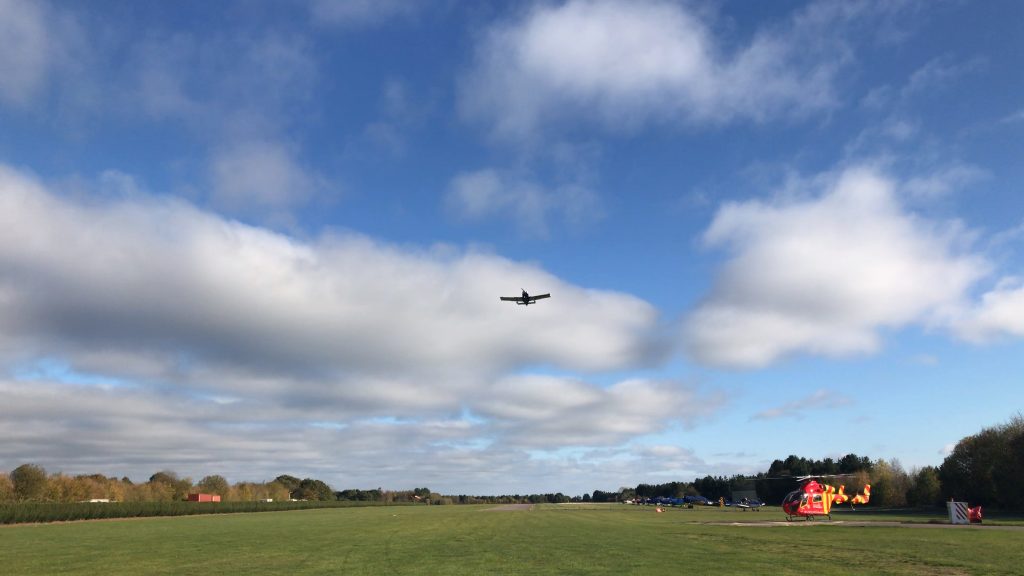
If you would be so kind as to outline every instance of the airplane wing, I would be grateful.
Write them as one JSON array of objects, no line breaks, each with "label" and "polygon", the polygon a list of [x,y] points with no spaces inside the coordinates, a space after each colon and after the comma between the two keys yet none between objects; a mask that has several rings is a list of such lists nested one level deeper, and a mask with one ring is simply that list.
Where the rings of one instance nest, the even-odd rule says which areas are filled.
[{"label": "airplane wing", "polygon": [[528,298],[532,301],[535,301],[540,299],[549,298],[551,294],[542,294],[538,295],[532,295]]},{"label": "airplane wing", "polygon": [[498,297],[503,301],[520,301],[522,297]]}]

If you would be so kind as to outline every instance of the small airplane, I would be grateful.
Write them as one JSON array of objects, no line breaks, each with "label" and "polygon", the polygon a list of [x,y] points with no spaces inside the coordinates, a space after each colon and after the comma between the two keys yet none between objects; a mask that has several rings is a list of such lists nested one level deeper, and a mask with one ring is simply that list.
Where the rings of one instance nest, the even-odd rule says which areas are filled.
[{"label": "small airplane", "polygon": [[517,303],[517,305],[525,305],[536,304],[537,300],[549,298],[551,294],[543,294],[531,296],[524,288],[522,291],[522,295],[518,297],[498,297],[503,301],[513,301]]},{"label": "small airplane", "polygon": [[835,504],[851,503],[851,509],[853,504],[868,504],[870,497],[870,484],[865,485],[863,493],[851,496],[844,493],[845,486],[840,486],[838,491],[832,486],[818,482],[817,477],[802,477],[798,479],[803,482],[800,488],[789,493],[783,501],[782,507],[788,521],[798,517],[803,517],[807,520],[812,520],[816,516],[825,516],[831,519],[831,508]]}]

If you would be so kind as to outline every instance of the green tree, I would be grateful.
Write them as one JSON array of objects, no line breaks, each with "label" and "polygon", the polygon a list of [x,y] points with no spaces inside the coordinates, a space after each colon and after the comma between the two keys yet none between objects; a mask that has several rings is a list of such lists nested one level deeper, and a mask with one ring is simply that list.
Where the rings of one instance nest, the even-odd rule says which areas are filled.
[{"label": "green tree", "polygon": [[1000,454],[1000,440],[998,432],[994,429],[986,429],[978,434],[963,438],[946,458],[940,468],[940,479],[942,484],[944,495],[973,504],[991,505],[997,503],[998,496],[992,474],[1001,461]]},{"label": "green tree", "polygon": [[301,481],[295,493],[294,498],[304,500],[313,500],[326,501],[335,499],[334,493],[330,486],[320,480],[307,478]]},{"label": "green tree", "polygon": [[855,454],[851,453],[846,455],[838,461],[838,465],[839,473],[845,474],[858,472],[862,470],[866,470],[870,471],[872,467],[872,463],[869,457],[859,457]]},{"label": "green tree", "polygon": [[906,505],[906,494],[909,487],[909,478],[897,460],[886,461],[879,459],[874,464],[870,473],[872,487],[871,492],[872,501],[880,506],[899,507]]},{"label": "green tree", "polygon": [[939,479],[938,469],[932,466],[927,466],[911,474],[911,485],[907,493],[907,500],[910,505],[919,507],[937,505],[941,500],[941,485]]},{"label": "green tree", "polygon": [[23,464],[15,469],[10,473],[10,477],[13,487],[14,495],[17,500],[33,500],[41,498],[46,491],[48,481],[45,469],[35,464]]},{"label": "green tree", "polygon": [[220,495],[222,499],[227,499],[230,493],[230,485],[224,477],[219,475],[208,475],[200,480],[196,487],[202,492]]},{"label": "green tree", "polygon": [[942,463],[939,472],[943,495],[974,504],[993,505],[1014,508],[1024,507],[1024,418],[1019,413],[1006,424],[983,430],[977,434],[962,439]]},{"label": "green tree", "polygon": [[164,470],[156,473],[150,477],[149,482],[152,486],[153,495],[160,500],[184,500],[192,489],[192,483],[191,478],[179,478],[175,472],[168,470]]},{"label": "green tree", "polygon": [[300,499],[301,497],[295,493],[299,488],[301,481],[300,479],[290,475],[284,474],[285,475],[280,475],[273,481],[285,488],[289,493],[290,498]]},{"label": "green tree", "polygon": [[997,428],[1001,439],[1000,454],[1001,462],[993,472],[993,480],[1000,504],[1005,507],[1016,509],[1024,509],[1024,416],[1018,413],[1010,422]]}]

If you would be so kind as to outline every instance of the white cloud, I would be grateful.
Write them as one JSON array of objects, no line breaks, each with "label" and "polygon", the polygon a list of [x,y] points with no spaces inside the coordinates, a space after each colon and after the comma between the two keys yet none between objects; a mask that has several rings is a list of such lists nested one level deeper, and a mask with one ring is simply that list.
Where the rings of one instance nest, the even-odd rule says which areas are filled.
[{"label": "white cloud", "polygon": [[[95,333],[72,344],[83,349],[102,346],[104,340],[158,347],[162,343],[192,348],[206,360],[247,365],[252,361],[277,366],[283,373],[306,372],[312,360],[318,372],[332,375],[371,370],[385,374],[401,366],[441,365],[510,366],[539,362],[583,370],[615,369],[642,361],[657,318],[652,306],[624,294],[584,290],[563,282],[539,269],[481,253],[459,253],[443,248],[423,252],[398,249],[358,236],[325,237],[314,244],[222,219],[179,201],[151,198],[94,205],[74,204],[51,194],[24,175],[3,168],[0,183],[4,190],[1,262],[9,272],[3,285],[12,299],[8,322],[25,322],[20,331],[8,326],[7,333],[76,339],[83,330]],[[524,285],[555,294],[546,306],[531,307],[530,314],[499,304],[497,296]]]},{"label": "white cloud", "polygon": [[44,4],[19,0],[0,0],[0,38],[4,39],[4,49],[0,51],[0,97],[12,104],[24,105],[40,90],[46,78],[52,56],[51,39],[47,29]]},{"label": "white cloud", "polygon": [[475,65],[461,85],[461,104],[465,116],[491,124],[498,135],[513,138],[528,137],[544,125],[568,119],[595,119],[614,129],[630,128],[651,122],[726,122],[740,119],[761,120],[828,109],[837,103],[833,81],[837,69],[848,58],[837,33],[837,23],[850,16],[847,10],[816,6],[796,15],[782,27],[761,29],[746,44],[727,50],[707,22],[684,5],[664,1],[574,0],[559,5],[537,4],[515,21],[490,28],[477,47]]},{"label": "white cloud", "polygon": [[947,196],[952,192],[979,181],[989,176],[988,172],[972,165],[954,163],[925,176],[912,177],[900,186],[903,193],[913,198],[927,200]]},{"label": "white cloud", "polygon": [[988,342],[1008,337],[1024,337],[1024,282],[1019,278],[1005,278],[993,289],[983,294],[980,301],[971,307],[960,310],[953,314],[950,320],[951,326],[955,334],[966,340],[977,343]]},{"label": "white cloud", "polygon": [[19,0],[0,0],[0,37],[3,41],[3,47],[0,51],[0,102],[19,107],[27,107],[40,100],[48,85],[62,74],[78,83],[69,83],[58,99],[63,104],[73,103],[85,96],[87,83],[78,70],[80,61],[88,59],[90,50],[78,21],[67,12],[53,8],[48,3]]},{"label": "white cloud", "polygon": [[[483,478],[487,469],[505,470],[483,446],[507,447],[527,470],[529,457],[514,446],[545,450],[623,442],[697,415],[678,405],[688,390],[673,384],[629,380],[604,388],[580,378],[547,380],[507,375],[540,366],[561,371],[601,372],[646,365],[665,357],[655,309],[629,295],[582,289],[537,268],[492,255],[443,247],[421,250],[385,245],[360,236],[329,236],[308,242],[218,217],[179,200],[150,196],[138,191],[74,201],[54,193],[28,175],[0,165],[0,369],[25,379],[3,380],[3,427],[21,432],[4,435],[3,462],[43,459],[66,470],[88,471],[99,462],[150,473],[173,463],[182,473],[211,473],[210,462],[250,474],[271,473],[275,462],[291,462],[305,470],[338,472],[364,466],[360,479],[400,479],[416,467],[435,478],[453,477],[445,463]],[[552,293],[552,299],[528,309],[505,305],[496,297],[525,286]],[[556,430],[565,436],[539,443],[536,430]],[[253,457],[253,465],[235,464]]]},{"label": "white cloud", "polygon": [[905,99],[917,94],[930,92],[949,85],[963,76],[982,70],[986,64],[984,60],[977,58],[963,62],[955,62],[950,56],[943,56],[931,60],[913,73],[902,90],[901,96]]},{"label": "white cloud", "polygon": [[511,218],[524,236],[545,238],[549,235],[551,218],[557,218],[571,229],[577,229],[600,220],[605,216],[600,199],[595,192],[584,186],[572,183],[548,188],[527,179],[523,179],[491,169],[484,169],[478,171],[461,173],[452,179],[445,201],[449,212],[462,219],[477,222],[495,218]]},{"label": "white cloud", "polygon": [[815,411],[825,409],[833,409],[850,405],[853,401],[845,396],[825,389],[821,389],[801,399],[759,412],[752,416],[750,420],[772,420],[782,418],[790,418],[801,419],[809,411]]},{"label": "white cloud", "polygon": [[298,149],[281,136],[293,122],[301,122],[317,80],[317,65],[306,40],[269,32],[257,35],[239,34],[200,36],[193,33],[152,33],[131,42],[130,58],[124,63],[121,80],[128,88],[113,98],[121,108],[157,121],[173,121],[185,127],[203,142],[202,149],[208,150],[209,204],[230,214],[276,224],[289,224],[292,219],[291,210],[307,203],[326,188],[324,179],[301,162]]},{"label": "white cloud", "polygon": [[721,208],[703,238],[708,246],[729,248],[731,256],[721,269],[712,292],[690,316],[685,329],[689,351],[696,360],[715,365],[750,368],[764,366],[788,355],[800,352],[833,356],[869,353],[879,348],[879,330],[934,322],[966,298],[966,290],[989,270],[986,260],[964,252],[968,237],[957,223],[930,222],[903,210],[894,194],[897,184],[872,168],[845,169],[839,176],[825,178],[825,192],[785,201],[729,203]]},{"label": "white cloud", "polygon": [[213,156],[211,169],[212,189],[211,199],[214,204],[233,213],[252,214],[278,213],[307,202],[323,184],[320,178],[299,164],[291,150],[281,143],[263,140],[240,143],[222,150]]},{"label": "white cloud", "polygon": [[626,380],[603,389],[579,380],[541,375],[508,376],[497,382],[487,395],[474,403],[479,414],[497,420],[503,442],[516,446],[543,449],[556,442],[576,446],[619,444],[632,438],[661,431],[671,423],[692,424],[695,420],[716,410],[721,404],[720,399],[696,401],[696,391],[674,383],[643,380]]}]

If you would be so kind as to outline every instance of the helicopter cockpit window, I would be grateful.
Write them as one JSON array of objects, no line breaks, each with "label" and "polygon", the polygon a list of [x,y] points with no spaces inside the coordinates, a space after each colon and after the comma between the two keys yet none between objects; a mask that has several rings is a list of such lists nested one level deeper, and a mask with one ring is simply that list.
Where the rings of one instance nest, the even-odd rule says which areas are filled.
[{"label": "helicopter cockpit window", "polygon": [[822,500],[822,495],[820,494],[815,494],[813,497],[813,502],[816,503],[820,503]]}]

